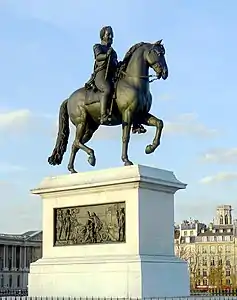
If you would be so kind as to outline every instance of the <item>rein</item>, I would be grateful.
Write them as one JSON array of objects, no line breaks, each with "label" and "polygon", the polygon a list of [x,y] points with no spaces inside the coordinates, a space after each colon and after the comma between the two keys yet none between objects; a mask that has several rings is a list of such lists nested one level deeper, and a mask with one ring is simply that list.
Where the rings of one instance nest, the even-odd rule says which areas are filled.
[{"label": "rein", "polygon": [[122,74],[128,76],[126,77],[135,78],[145,79],[154,78],[151,80],[149,80],[149,83],[155,82],[154,81],[159,79],[157,75],[140,76],[132,76],[127,73],[128,72],[122,71],[121,72]]}]

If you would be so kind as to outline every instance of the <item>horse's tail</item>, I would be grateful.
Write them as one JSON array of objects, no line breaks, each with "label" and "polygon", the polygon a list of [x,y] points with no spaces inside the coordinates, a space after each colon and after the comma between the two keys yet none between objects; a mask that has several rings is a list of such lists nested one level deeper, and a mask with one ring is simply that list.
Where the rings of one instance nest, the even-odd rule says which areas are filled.
[{"label": "horse's tail", "polygon": [[70,132],[69,123],[69,117],[67,107],[68,99],[64,100],[60,107],[59,116],[59,125],[58,134],[55,147],[53,151],[51,156],[48,159],[48,163],[52,165],[60,165],[63,159],[63,156],[67,149],[67,146]]}]

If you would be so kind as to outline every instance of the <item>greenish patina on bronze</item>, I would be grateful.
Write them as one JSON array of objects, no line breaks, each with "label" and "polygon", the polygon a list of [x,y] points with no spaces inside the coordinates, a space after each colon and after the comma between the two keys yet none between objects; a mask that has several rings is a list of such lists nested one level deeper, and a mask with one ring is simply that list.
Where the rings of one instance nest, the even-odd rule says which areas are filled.
[{"label": "greenish patina on bronze", "polygon": [[59,115],[59,129],[56,144],[52,154],[47,161],[52,165],[58,165],[62,163],[63,156],[66,151],[69,137],[69,120],[75,125],[76,129],[75,139],[72,146],[68,169],[71,173],[75,173],[74,164],[76,154],[79,149],[84,150],[88,155],[88,162],[95,167],[96,160],[94,150],[90,148],[86,145],[100,125],[111,126],[122,125],[122,160],[125,166],[133,165],[128,156],[128,147],[131,129],[133,133],[145,133],[146,131],[142,125],[152,126],[156,127],[155,136],[152,143],[146,146],[145,153],[150,155],[160,144],[160,140],[163,127],[163,121],[155,116],[149,113],[152,103],[152,96],[149,89],[150,79],[153,75],[149,75],[149,70],[150,66],[154,70],[156,74],[154,79],[167,79],[168,75],[168,69],[165,58],[165,50],[162,40],[152,43],[143,42],[138,43],[131,47],[122,61],[118,63],[116,51],[111,47],[113,40],[113,32],[111,26],[107,26],[102,28],[100,32],[101,43],[93,46],[95,60],[94,69],[91,77],[84,87],[80,88],[70,95],[61,105]]}]

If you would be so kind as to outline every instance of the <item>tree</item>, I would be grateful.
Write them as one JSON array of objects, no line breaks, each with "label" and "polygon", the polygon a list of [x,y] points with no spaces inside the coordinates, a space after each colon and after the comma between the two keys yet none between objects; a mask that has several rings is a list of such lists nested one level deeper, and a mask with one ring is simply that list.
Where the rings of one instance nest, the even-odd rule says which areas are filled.
[{"label": "tree", "polygon": [[209,286],[213,286],[219,289],[221,289],[225,283],[226,276],[225,271],[226,260],[223,252],[222,248],[219,247],[216,255],[215,256],[213,255],[211,259],[210,266],[208,274],[208,280]]},{"label": "tree", "polygon": [[184,260],[188,263],[189,272],[190,276],[190,283],[191,289],[195,289],[196,287],[203,278],[202,278],[200,270],[200,257],[199,248],[194,244],[184,244],[176,243],[176,245],[175,252],[177,256]]}]

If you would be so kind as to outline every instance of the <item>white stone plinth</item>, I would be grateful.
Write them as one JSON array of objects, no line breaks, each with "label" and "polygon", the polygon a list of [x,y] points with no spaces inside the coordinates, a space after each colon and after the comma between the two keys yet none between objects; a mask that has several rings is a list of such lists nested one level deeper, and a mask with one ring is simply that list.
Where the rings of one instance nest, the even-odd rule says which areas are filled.
[{"label": "white stone plinth", "polygon": [[[47,178],[43,180],[39,187],[31,192],[41,196],[43,201],[43,258],[31,264],[28,284],[30,296],[112,297],[127,298],[189,296],[189,279],[187,263],[174,256],[174,193],[180,189],[185,189],[186,185],[177,180],[172,172],[139,165]],[[54,246],[54,208],[102,204],[125,201],[126,219],[126,243],[100,244],[73,246]]]}]

